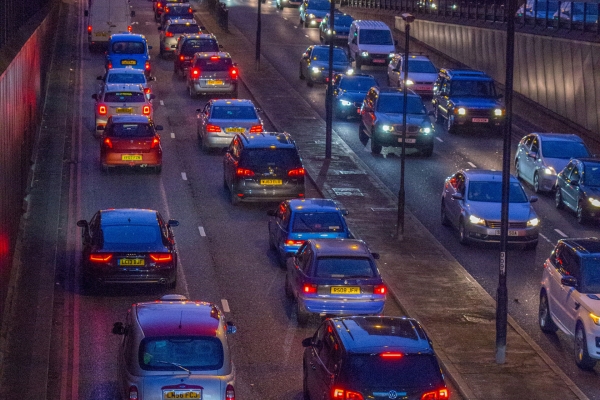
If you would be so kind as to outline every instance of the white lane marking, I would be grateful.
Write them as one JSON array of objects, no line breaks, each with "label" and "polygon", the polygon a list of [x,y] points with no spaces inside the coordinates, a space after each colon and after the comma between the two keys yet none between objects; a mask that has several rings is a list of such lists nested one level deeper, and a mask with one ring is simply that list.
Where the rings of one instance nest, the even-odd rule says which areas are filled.
[{"label": "white lane marking", "polygon": [[299,28],[297,27],[299,26],[294,26],[295,29]]},{"label": "white lane marking", "polygon": [[284,359],[284,365],[287,365],[289,358],[292,346],[294,342],[295,335],[297,324],[294,317],[289,320],[284,339],[283,343]]},{"label": "white lane marking", "polygon": [[171,132],[170,135],[172,139],[175,139],[175,133],[173,132]]},{"label": "white lane marking", "polygon": [[187,176],[185,172],[181,172],[182,179],[185,181],[187,180]]},{"label": "white lane marking", "polygon": [[539,236],[541,237],[549,243],[553,244],[552,243],[552,241],[542,234],[540,232]]},{"label": "white lane marking", "polygon": [[287,17],[283,17],[285,18],[283,19],[287,21],[289,19]]},{"label": "white lane marking", "polygon": [[305,37],[309,38],[309,35],[305,35]]},{"label": "white lane marking", "polygon": [[199,232],[202,237],[206,236],[206,234],[204,228],[201,226],[198,227]]},{"label": "white lane marking", "polygon": [[223,311],[227,313],[231,311],[230,310],[228,302],[226,299],[221,299],[221,300]]},{"label": "white lane marking", "polygon": [[160,100],[160,105],[163,106],[164,106],[164,101],[162,100]]},{"label": "white lane marking", "polygon": [[565,234],[565,233],[558,229],[554,229],[557,233],[563,237],[567,237],[568,235]]},{"label": "white lane marking", "polygon": [[443,142],[443,140],[439,137],[436,137],[434,138],[440,142]]},{"label": "white lane marking", "polygon": [[471,162],[467,162],[471,167],[476,168],[476,165]]}]

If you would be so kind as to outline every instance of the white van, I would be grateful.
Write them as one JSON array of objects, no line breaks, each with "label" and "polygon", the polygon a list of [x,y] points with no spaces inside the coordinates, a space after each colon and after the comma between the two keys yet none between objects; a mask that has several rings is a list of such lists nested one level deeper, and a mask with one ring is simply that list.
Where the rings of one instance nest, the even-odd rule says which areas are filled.
[{"label": "white van", "polygon": [[362,65],[374,65],[387,66],[395,53],[395,45],[398,43],[393,38],[391,29],[382,21],[366,20],[356,20],[351,23],[348,39],[349,56],[356,61],[356,69],[360,70]]},{"label": "white van", "polygon": [[135,16],[135,12],[130,10],[129,0],[91,0],[89,10],[85,10],[85,14],[88,18],[88,25],[87,29],[88,35],[88,41],[90,49],[96,46],[106,46],[112,34],[117,33],[132,32],[131,17]]}]

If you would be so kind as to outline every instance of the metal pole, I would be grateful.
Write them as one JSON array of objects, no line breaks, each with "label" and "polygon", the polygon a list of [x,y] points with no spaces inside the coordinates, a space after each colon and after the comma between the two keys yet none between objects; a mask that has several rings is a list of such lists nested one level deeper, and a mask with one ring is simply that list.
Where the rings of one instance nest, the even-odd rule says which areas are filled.
[{"label": "metal pole", "polygon": [[329,51],[328,76],[326,104],[326,153],[325,158],[330,160],[332,149],[332,130],[333,108],[333,95],[332,91],[333,69],[333,59],[334,47],[333,43],[334,39],[334,22],[335,0],[330,0],[330,8],[329,27],[330,31],[329,40]]},{"label": "metal pole", "polygon": [[256,51],[255,55],[256,67],[257,71],[259,69],[260,61],[261,36],[261,6],[262,0],[257,0],[258,5],[257,14],[257,23],[256,44]]},{"label": "metal pole", "polygon": [[510,169],[512,117],[513,80],[514,58],[515,17],[517,5],[517,0],[508,0],[507,36],[506,51],[506,66],[505,97],[506,115],[504,129],[504,140],[502,166],[502,187],[501,220],[500,258],[499,273],[499,280],[497,292],[496,333],[496,363],[501,364],[505,364],[506,354],[508,299],[506,280],[507,270],[507,261],[506,257],[508,233],[509,211]]}]

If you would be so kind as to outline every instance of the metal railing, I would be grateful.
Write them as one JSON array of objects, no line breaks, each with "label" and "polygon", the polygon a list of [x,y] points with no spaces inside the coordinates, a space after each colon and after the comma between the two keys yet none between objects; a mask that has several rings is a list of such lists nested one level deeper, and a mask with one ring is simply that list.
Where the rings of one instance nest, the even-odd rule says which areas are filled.
[{"label": "metal railing", "polygon": [[29,20],[37,13],[45,7],[51,4],[55,0],[29,0],[25,1],[21,0],[0,0],[0,49],[10,40],[18,35],[21,28],[29,23]]}]

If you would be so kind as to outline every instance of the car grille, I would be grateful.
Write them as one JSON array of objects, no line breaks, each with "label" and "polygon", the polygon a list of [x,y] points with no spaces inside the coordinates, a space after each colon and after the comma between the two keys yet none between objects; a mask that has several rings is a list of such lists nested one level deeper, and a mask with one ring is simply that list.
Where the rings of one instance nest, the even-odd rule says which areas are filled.
[{"label": "car grille", "polygon": [[[416,125],[407,125],[407,134],[413,134],[413,135],[417,134],[420,130],[420,126]],[[401,125],[395,125],[394,128],[394,132],[401,135],[403,130],[403,126]]]},{"label": "car grille", "polygon": [[[523,229],[527,227],[527,222],[509,222],[509,229]],[[487,226],[490,228],[496,229],[500,229],[501,227],[501,221],[487,221]]]},{"label": "car grille", "polygon": [[493,110],[491,109],[468,109],[467,112],[467,116],[472,117],[489,117],[493,116]]},{"label": "car grille", "polygon": [[373,58],[381,59],[381,58],[385,59],[389,57],[389,53],[381,54],[379,54],[369,53],[370,57]]}]

